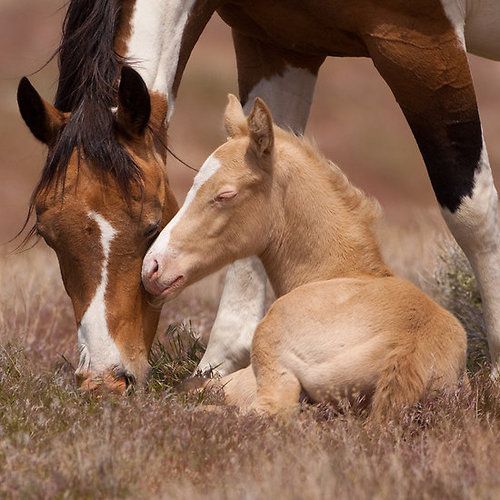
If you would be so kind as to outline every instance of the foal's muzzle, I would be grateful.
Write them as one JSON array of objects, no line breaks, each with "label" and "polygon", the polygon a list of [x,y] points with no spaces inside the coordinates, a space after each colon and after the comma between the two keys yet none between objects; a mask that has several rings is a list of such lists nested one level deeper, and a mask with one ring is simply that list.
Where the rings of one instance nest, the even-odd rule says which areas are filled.
[{"label": "foal's muzzle", "polygon": [[143,284],[146,290],[155,297],[162,299],[167,299],[184,286],[185,278],[183,274],[174,271],[166,272],[164,268],[161,266],[159,258],[158,258],[153,255],[147,255],[144,260],[142,271],[142,278]]}]

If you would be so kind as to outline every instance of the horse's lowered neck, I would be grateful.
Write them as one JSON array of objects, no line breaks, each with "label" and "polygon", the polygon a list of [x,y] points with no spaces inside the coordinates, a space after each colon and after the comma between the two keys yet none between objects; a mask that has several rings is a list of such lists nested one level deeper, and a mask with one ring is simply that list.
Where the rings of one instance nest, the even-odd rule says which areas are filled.
[{"label": "horse's lowered neck", "polygon": [[[373,219],[360,207],[352,208],[338,189],[355,189],[348,185],[338,186],[335,178],[329,178],[331,173],[323,171],[319,174],[306,165],[296,165],[301,171],[291,172],[295,166],[287,166],[286,180],[276,181],[278,185],[286,185],[286,189],[276,188],[276,194],[272,199],[273,209],[273,223],[267,247],[260,256],[277,296],[281,296],[306,283],[343,277],[365,276],[370,275],[376,277],[387,276],[391,274],[382,259],[372,228]],[[333,177],[338,174],[331,171]],[[282,171],[275,174],[280,177]]]}]

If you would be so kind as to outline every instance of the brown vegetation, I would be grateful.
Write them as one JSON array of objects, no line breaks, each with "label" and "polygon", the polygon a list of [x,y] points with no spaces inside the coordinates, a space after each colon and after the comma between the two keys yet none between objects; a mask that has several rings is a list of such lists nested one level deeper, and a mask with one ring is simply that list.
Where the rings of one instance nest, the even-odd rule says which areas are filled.
[{"label": "brown vegetation", "polygon": [[[4,285],[0,297],[0,497],[92,497],[275,498],[492,498],[500,494],[500,392],[477,365],[484,357],[481,332],[480,307],[470,274],[459,252],[437,226],[428,223],[429,216],[403,229],[385,224],[379,232],[385,252],[396,271],[412,278],[447,306],[459,312],[476,344],[472,343],[472,394],[459,393],[450,398],[425,402],[405,412],[399,423],[383,428],[367,427],[363,414],[349,407],[340,415],[328,406],[305,407],[299,417],[285,423],[252,415],[240,416],[230,409],[207,411],[199,400],[211,396],[187,397],[176,394],[173,387],[193,370],[202,350],[194,335],[206,335],[213,320],[216,293],[221,277],[211,278],[183,295],[163,313],[159,341],[152,355],[152,376],[147,387],[123,398],[78,393],[73,378],[75,331],[70,304],[61,284],[55,258],[42,246],[22,255],[1,259],[0,280]],[[406,257],[412,247],[412,262]]]}]

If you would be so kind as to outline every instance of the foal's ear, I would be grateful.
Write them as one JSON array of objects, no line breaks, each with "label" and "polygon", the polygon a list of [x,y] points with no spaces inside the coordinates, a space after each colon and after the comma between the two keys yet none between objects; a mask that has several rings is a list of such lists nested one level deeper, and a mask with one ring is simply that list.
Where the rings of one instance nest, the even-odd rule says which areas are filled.
[{"label": "foal's ear", "polygon": [[145,131],[150,119],[151,113],[151,102],[149,92],[144,81],[137,71],[127,66],[123,66],[121,73],[121,77],[118,94],[118,103],[117,119],[120,126],[127,132],[136,136],[141,136]]},{"label": "foal's ear", "polygon": [[240,102],[237,97],[232,94],[228,94],[228,103],[226,107],[224,118],[224,124],[228,137],[231,138],[247,135],[248,131],[247,122]]},{"label": "foal's ear", "polygon": [[252,110],[247,120],[250,138],[250,146],[259,157],[268,157],[272,152],[274,144],[274,139],[273,122],[271,113],[264,101],[257,96]]},{"label": "foal's ear", "polygon": [[64,121],[64,114],[43,99],[41,97],[26,77],[22,77],[18,87],[17,96],[18,106],[22,117],[32,133],[39,141],[49,145],[56,136]]}]

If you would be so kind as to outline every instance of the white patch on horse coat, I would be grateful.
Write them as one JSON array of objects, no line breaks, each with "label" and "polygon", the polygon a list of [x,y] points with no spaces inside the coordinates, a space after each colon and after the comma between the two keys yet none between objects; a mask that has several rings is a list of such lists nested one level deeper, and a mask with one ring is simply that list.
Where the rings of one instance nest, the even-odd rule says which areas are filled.
[{"label": "white patch on horse coat", "polygon": [[136,0],[131,23],[131,35],[126,56],[131,62],[134,68],[138,70],[150,90],[158,92],[169,98],[168,120],[172,115],[174,107],[172,88],[178,65],[182,38],[189,15],[196,0],[181,1],[177,0]]},{"label": "white patch on horse coat", "polygon": [[149,261],[152,257],[160,262],[165,254],[170,251],[169,247],[171,232],[175,227],[183,218],[201,186],[213,176],[221,166],[220,162],[212,153],[204,163],[195,177],[192,186],[189,191],[182,206],[174,217],[161,232],[147,253],[143,265],[143,276],[148,266]]},{"label": "white patch on horse coat", "polygon": [[164,20],[167,14],[167,8],[170,3],[164,0],[136,0],[130,24],[131,34],[128,41],[126,57],[143,78],[148,88],[151,89],[157,76],[162,49],[164,36]]},{"label": "white patch on horse coat", "polygon": [[481,289],[484,317],[489,334],[488,339],[491,357],[497,364],[500,360],[500,286],[500,232],[498,222],[498,197],[493,180],[486,147],[483,142],[483,149],[478,168],[475,175],[472,196],[464,198],[458,210],[454,214],[444,208],[443,216],[457,241],[466,254],[472,266]]},{"label": "white patch on horse coat", "polygon": [[448,18],[454,27],[463,45],[468,52],[490,59],[496,60],[500,60],[500,2],[497,0],[441,0],[443,7]]},{"label": "white patch on horse coat", "polygon": [[173,85],[178,66],[182,39],[189,15],[197,0],[187,0],[181,1],[175,0],[163,1],[167,6],[167,14],[164,20],[163,27],[163,44],[156,77],[152,89],[168,96],[169,104],[167,122],[171,118],[175,105],[173,93]]},{"label": "white patch on horse coat", "polygon": [[265,314],[267,277],[266,273],[259,258],[255,257],[239,260],[229,266],[217,316],[215,320],[206,350],[196,370],[206,373],[213,370],[222,376],[232,373],[250,364],[250,351],[253,337],[256,327]]},{"label": "white patch on horse coat", "polygon": [[303,132],[308,118],[317,76],[309,70],[295,67],[289,66],[281,76],[277,74],[268,79],[264,79],[257,83],[250,93],[244,108],[246,113],[249,113],[253,106],[255,97],[261,97],[270,107],[273,117],[275,123],[285,128],[291,128],[294,132],[299,133]]},{"label": "white patch on horse coat", "polygon": [[116,231],[106,219],[96,212],[92,211],[87,215],[96,222],[100,230],[103,255],[101,279],[94,296],[80,322],[78,330],[78,341],[80,352],[80,360],[77,373],[83,373],[87,372],[100,373],[106,369],[120,364],[120,354],[117,347],[109,333],[106,315],[105,295],[108,282],[108,266],[111,242],[116,235]]},{"label": "white patch on horse coat", "polygon": [[441,0],[442,5],[446,15],[450,21],[455,30],[460,41],[465,50],[466,44],[464,34],[464,26],[465,22],[466,12],[465,0]]}]

